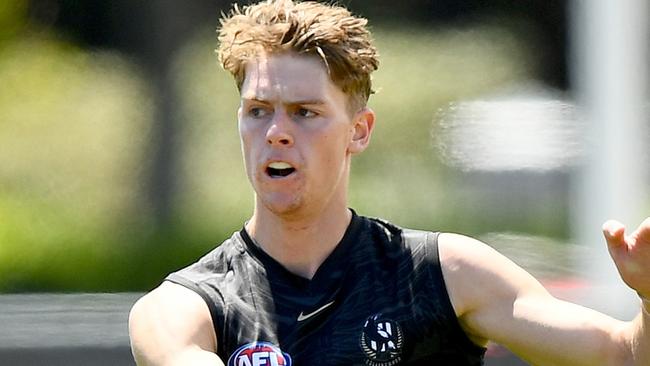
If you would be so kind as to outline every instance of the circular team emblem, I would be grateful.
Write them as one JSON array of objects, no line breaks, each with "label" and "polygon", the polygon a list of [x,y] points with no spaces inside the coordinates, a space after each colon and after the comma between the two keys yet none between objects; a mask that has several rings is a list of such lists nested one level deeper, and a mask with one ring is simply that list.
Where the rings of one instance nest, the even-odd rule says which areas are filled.
[{"label": "circular team emblem", "polygon": [[365,322],[360,342],[362,349],[367,357],[366,364],[370,366],[391,366],[395,365],[401,361],[401,357],[403,341],[402,331],[398,323],[390,319],[382,318],[382,314],[377,314],[368,318]]},{"label": "circular team emblem", "polygon": [[237,349],[230,357],[228,361],[228,366],[291,366],[292,363],[289,354],[282,352],[279,347],[267,342],[253,342],[244,345]]}]

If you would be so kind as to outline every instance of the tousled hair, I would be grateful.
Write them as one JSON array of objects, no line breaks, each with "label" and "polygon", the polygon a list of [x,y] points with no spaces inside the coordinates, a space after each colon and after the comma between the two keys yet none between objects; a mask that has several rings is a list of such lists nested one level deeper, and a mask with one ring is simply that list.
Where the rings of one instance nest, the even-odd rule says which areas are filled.
[{"label": "tousled hair", "polygon": [[220,20],[218,57],[222,67],[233,75],[239,91],[244,83],[246,63],[265,53],[271,54],[291,51],[296,53],[316,56],[322,60],[333,83],[339,87],[349,98],[349,107],[353,110],[357,110],[365,106],[372,91],[370,74],[378,68],[378,56],[367,27],[367,20],[353,15],[346,9],[340,6],[324,4],[310,1],[296,2],[289,0],[269,0],[241,8],[235,4],[233,8],[228,14],[224,14]]}]

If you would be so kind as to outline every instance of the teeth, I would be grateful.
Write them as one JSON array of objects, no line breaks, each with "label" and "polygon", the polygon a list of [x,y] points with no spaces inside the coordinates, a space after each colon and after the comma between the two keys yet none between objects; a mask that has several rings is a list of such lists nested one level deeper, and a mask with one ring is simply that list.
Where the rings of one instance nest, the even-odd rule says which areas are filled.
[{"label": "teeth", "polygon": [[293,167],[289,164],[285,162],[274,162],[270,164],[269,163],[269,167],[273,169],[288,169]]}]

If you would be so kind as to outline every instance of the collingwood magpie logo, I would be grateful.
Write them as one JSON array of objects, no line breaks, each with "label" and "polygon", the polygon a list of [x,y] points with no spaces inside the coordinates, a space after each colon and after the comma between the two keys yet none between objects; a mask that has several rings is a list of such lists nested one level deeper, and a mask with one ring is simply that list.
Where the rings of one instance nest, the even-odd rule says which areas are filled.
[{"label": "collingwood magpie logo", "polygon": [[398,323],[389,319],[382,318],[382,314],[377,314],[366,319],[360,341],[361,347],[367,358],[366,365],[371,366],[393,366],[400,362],[402,357],[401,355],[402,351],[403,339],[402,331]]}]

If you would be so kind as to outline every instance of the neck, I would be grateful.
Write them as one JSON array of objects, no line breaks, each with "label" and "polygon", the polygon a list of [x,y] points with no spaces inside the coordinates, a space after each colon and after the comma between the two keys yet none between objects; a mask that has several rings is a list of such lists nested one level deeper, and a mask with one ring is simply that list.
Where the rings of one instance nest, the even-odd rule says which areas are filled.
[{"label": "neck", "polygon": [[277,215],[266,210],[256,210],[246,226],[247,233],[257,241],[264,251],[280,263],[291,272],[308,279],[312,278],[319,267],[342,239],[351,220],[352,214],[344,204],[339,207],[331,207],[318,214],[305,217],[288,219]]}]

